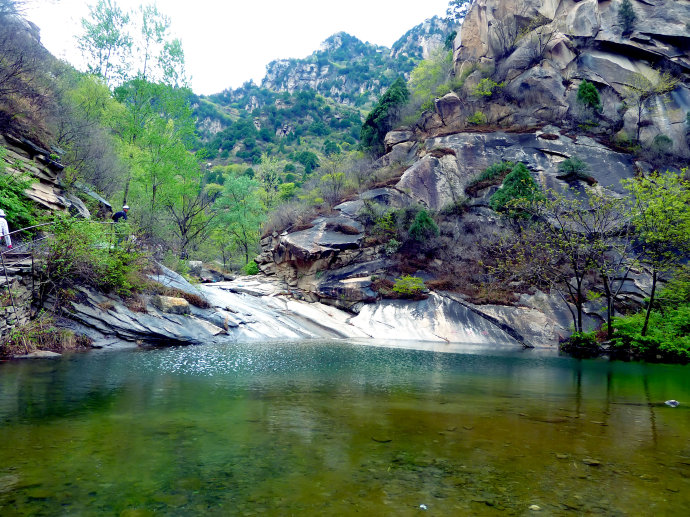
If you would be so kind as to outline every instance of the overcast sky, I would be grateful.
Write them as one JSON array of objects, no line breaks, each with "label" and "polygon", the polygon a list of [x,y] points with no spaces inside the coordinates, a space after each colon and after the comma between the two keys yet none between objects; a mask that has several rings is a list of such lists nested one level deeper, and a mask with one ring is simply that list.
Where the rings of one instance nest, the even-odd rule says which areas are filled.
[{"label": "overcast sky", "polygon": [[[320,0],[158,0],[159,10],[171,17],[173,35],[181,39],[185,53],[187,72],[192,78],[192,87],[195,93],[206,94],[216,93],[230,87],[234,88],[251,79],[258,83],[264,77],[266,64],[275,59],[292,57],[302,58],[317,50],[321,42],[334,33],[344,31],[362,40],[389,47],[408,30],[434,15],[444,15],[449,0],[349,0],[344,3]],[[80,52],[76,50],[75,39],[81,28],[80,20],[88,15],[88,6],[97,0],[33,0],[25,16],[39,26],[43,44],[55,55],[83,70]],[[118,4],[126,11],[146,2],[139,0],[118,0]]]}]

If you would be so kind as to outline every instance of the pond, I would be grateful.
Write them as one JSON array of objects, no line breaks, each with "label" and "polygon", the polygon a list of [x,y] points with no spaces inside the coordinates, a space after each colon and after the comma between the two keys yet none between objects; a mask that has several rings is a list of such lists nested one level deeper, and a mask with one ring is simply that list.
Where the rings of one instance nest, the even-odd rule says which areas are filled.
[{"label": "pond", "polygon": [[[453,353],[424,350],[421,344],[402,349],[350,343],[299,343],[233,344],[76,354],[55,360],[0,363],[0,515],[425,515],[564,515],[568,514],[645,515],[684,514],[690,503],[690,370],[683,366],[632,364],[602,360],[579,361],[544,351],[524,351],[456,346]],[[663,404],[670,398],[682,402],[676,409]]]}]

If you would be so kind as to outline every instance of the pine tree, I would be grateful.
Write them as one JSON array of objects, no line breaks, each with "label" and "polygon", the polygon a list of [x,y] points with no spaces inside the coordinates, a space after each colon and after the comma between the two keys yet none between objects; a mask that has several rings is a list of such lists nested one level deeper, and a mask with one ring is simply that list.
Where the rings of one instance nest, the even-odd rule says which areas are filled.
[{"label": "pine tree", "polygon": [[596,111],[600,111],[602,106],[599,93],[595,85],[584,79],[580,85],[579,85],[577,93],[577,101],[588,107],[590,107]]},{"label": "pine tree", "polygon": [[618,13],[618,17],[619,21],[623,28],[622,34],[627,35],[631,33],[633,29],[634,24],[636,20],[636,15],[630,0],[622,0]]}]

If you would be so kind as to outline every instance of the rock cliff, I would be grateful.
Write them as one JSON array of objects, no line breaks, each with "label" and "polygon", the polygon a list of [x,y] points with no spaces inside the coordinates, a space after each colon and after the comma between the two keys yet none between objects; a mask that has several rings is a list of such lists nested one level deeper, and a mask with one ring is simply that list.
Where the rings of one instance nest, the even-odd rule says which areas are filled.
[{"label": "rock cliff", "polygon": [[[386,153],[376,166],[398,167],[401,172],[383,187],[361,193],[357,198],[334,207],[332,214],[313,220],[310,228],[267,235],[262,242],[263,253],[256,260],[263,272],[285,280],[296,297],[338,306],[369,320],[372,328],[392,302],[382,301],[376,278],[391,278],[407,272],[443,286],[440,276],[444,271],[460,284],[478,261],[475,234],[502,233],[504,224],[487,203],[497,186],[484,186],[469,196],[466,188],[486,168],[500,161],[523,162],[540,186],[557,190],[595,188],[615,196],[622,194],[621,180],[653,166],[646,159],[680,166],[689,154],[687,113],[690,108],[690,41],[684,21],[690,20],[690,1],[632,1],[638,18],[632,33],[623,35],[617,16],[619,2],[590,0],[476,0],[455,41],[455,74],[461,87],[437,100],[433,111],[424,113],[416,124],[391,131],[385,139]],[[568,335],[571,323],[568,305],[556,296],[536,291],[520,293],[511,305],[472,301],[467,296],[438,289],[427,299],[428,304],[449,303],[451,312],[469,322],[467,311],[483,319],[492,329],[508,333],[515,341],[538,345],[553,345]],[[439,245],[444,251],[442,256],[421,252],[403,265],[395,250],[366,231],[366,220],[373,205],[382,211],[417,206],[441,214]],[[584,79],[594,84],[601,96],[602,111],[584,115],[576,99],[578,87]],[[653,101],[634,108],[629,92],[644,85],[654,87],[662,77],[672,79],[670,88],[653,95]],[[630,303],[640,303],[650,288],[644,274],[633,275],[623,291]],[[578,157],[588,169],[586,181],[564,178],[557,168],[565,159]],[[634,156],[625,144],[638,137],[643,147],[652,148],[662,134],[673,144],[655,155]],[[601,322],[601,307],[592,302],[586,308],[588,328]],[[481,124],[467,120],[479,110],[485,119]],[[481,93],[480,84],[493,84],[495,89]]]},{"label": "rock cliff", "polygon": [[[603,106],[599,124],[595,131],[609,138],[623,140],[636,138],[639,129],[641,142],[650,144],[659,134],[670,138],[674,152],[683,156],[689,155],[687,114],[690,110],[690,34],[686,26],[690,17],[690,2],[686,0],[631,0],[637,18],[630,33],[625,34],[617,16],[621,1],[615,0],[476,0],[455,41],[455,68],[458,75],[470,73],[464,90],[468,92],[487,71],[504,84],[505,97],[488,115],[490,122],[506,126],[515,124],[523,126],[545,122],[561,123],[565,119],[581,123],[575,96],[582,80],[593,82],[601,93]],[[657,97],[638,114],[634,100],[628,94],[631,89],[655,86],[665,71],[677,81],[675,87]],[[464,105],[466,116],[473,107]]]},{"label": "rock cliff", "polygon": [[448,34],[452,32],[452,25],[438,17],[433,17],[410,30],[397,41],[391,49],[362,41],[344,32],[334,34],[322,43],[321,48],[305,59],[281,59],[269,63],[261,86],[279,92],[291,92],[310,89],[346,105],[359,106],[373,103],[399,75],[407,77],[416,64],[422,59],[428,57],[433,50],[442,46]]}]

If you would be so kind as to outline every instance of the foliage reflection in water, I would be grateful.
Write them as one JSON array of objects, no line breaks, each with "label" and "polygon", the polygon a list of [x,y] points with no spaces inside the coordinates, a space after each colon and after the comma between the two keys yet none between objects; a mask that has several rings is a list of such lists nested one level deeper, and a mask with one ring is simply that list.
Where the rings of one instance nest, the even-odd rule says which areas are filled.
[{"label": "foliage reflection in water", "polygon": [[[531,352],[475,350],[451,354],[337,343],[275,344],[226,345],[72,355],[57,361],[0,364],[0,515],[191,515],[318,514],[415,515],[424,509],[435,515],[525,514],[536,504],[546,513],[680,514],[690,505],[690,419],[685,401],[690,401],[688,367],[582,361]],[[672,398],[682,401],[680,408],[667,408],[662,401]]]}]

